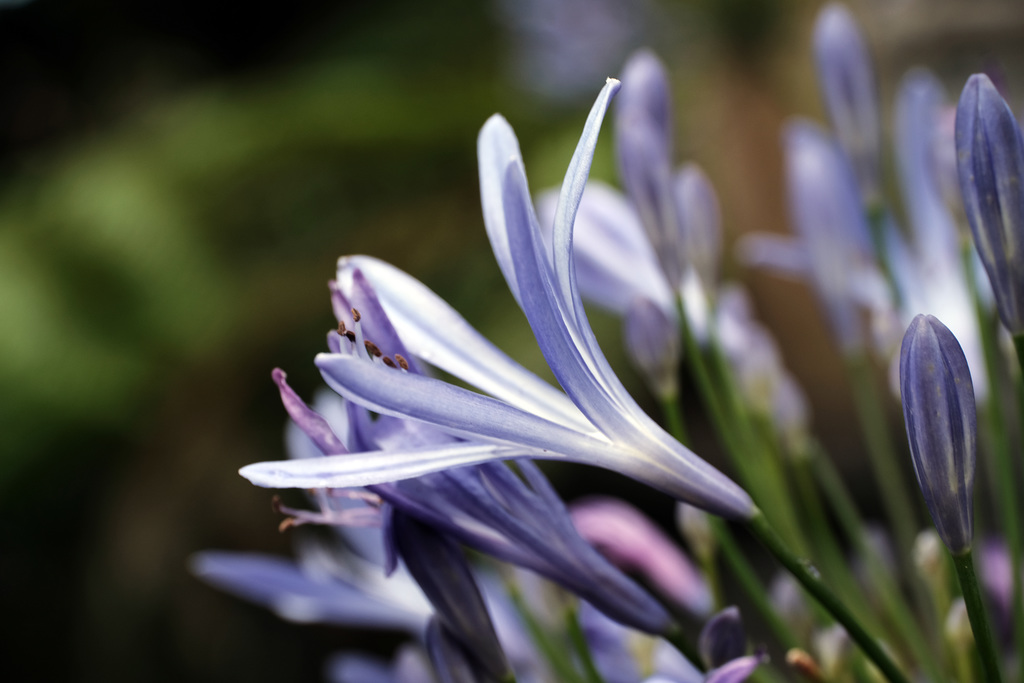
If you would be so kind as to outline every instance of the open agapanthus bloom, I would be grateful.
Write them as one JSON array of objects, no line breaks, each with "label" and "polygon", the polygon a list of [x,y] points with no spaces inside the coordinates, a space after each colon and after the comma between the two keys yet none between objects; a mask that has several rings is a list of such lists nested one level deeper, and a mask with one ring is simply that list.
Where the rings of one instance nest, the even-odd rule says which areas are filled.
[{"label": "open agapanthus bloom", "polygon": [[587,177],[601,121],[618,83],[610,80],[594,105],[566,176],[556,215],[551,254],[546,252],[530,198],[516,138],[505,120],[498,115],[488,120],[479,137],[480,174],[485,223],[501,270],[533,329],[545,358],[566,394],[561,394],[504,356],[434,294],[406,274],[365,256],[341,260],[340,271],[358,266],[376,291],[386,312],[411,353],[492,394],[493,398],[439,380],[389,367],[365,357],[340,353],[320,354],[316,362],[328,384],[346,398],[379,413],[431,424],[447,433],[470,440],[451,444],[300,461],[255,464],[242,469],[243,475],[259,485],[274,487],[336,487],[391,482],[457,466],[513,457],[558,458],[610,468],[721,516],[749,519],[756,509],[748,495],[738,486],[670,436],[641,409],[610,368],[589,325],[577,290],[572,255],[573,223]]}]

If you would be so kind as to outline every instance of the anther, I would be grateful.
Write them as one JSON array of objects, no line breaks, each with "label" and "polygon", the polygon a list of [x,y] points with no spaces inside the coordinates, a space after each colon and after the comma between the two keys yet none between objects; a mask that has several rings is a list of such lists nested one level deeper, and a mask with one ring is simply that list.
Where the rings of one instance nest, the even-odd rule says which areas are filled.
[{"label": "anther", "polygon": [[408,371],[410,367],[408,361],[400,354],[396,353],[394,357],[399,367],[404,370]]},{"label": "anther", "polygon": [[823,673],[818,664],[808,652],[798,648],[791,648],[786,655],[786,661],[788,665],[801,675],[802,678],[813,683],[821,683],[824,679]]},{"label": "anther", "polygon": [[361,320],[361,316],[358,310],[352,307],[351,312],[353,317],[353,321],[357,323]]},{"label": "anther", "polygon": [[278,527],[279,532],[282,533],[292,527],[296,525],[296,519],[292,517],[288,517],[281,521]]},{"label": "anther", "polygon": [[337,332],[342,335],[346,335],[346,327],[344,321],[339,320],[338,326],[337,328]]},{"label": "anther", "polygon": [[382,362],[388,367],[397,369],[397,365],[391,358],[387,356],[382,356]]},{"label": "anther", "polygon": [[369,340],[365,340],[364,344],[368,352],[372,355],[376,357],[382,357],[383,355],[379,348],[376,344]]},{"label": "anther", "polygon": [[272,510],[276,513],[281,513],[282,500],[280,496],[275,494],[272,498],[271,502]]},{"label": "anther", "polygon": [[351,330],[346,330],[343,334],[350,342],[355,343],[356,339],[356,337],[355,333]]}]

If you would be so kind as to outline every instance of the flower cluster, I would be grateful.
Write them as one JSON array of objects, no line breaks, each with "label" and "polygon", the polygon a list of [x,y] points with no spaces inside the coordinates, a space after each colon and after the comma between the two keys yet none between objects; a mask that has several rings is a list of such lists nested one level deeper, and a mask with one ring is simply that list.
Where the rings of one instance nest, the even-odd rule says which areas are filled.
[{"label": "flower cluster", "polygon": [[[280,506],[285,528],[326,525],[332,536],[298,537],[298,560],[219,552],[200,553],[192,563],[197,576],[294,620],[407,631],[413,639],[390,662],[347,653],[330,662],[327,675],[335,681],[427,681],[736,682],[786,669],[813,681],[965,677],[976,649],[987,681],[1018,665],[1009,642],[1024,643],[1021,550],[1013,438],[1002,397],[1014,375],[991,308],[1024,354],[1024,189],[1024,143],[1015,117],[986,76],[972,75],[954,112],[935,77],[919,69],[904,77],[896,97],[894,132],[904,231],[880,183],[883,145],[875,79],[865,42],[849,11],[836,3],[821,10],[813,46],[831,129],[802,119],[788,123],[782,135],[794,237],[748,234],[737,245],[741,262],[805,279],[815,290],[849,371],[891,534],[868,525],[810,427],[809,405],[742,287],[721,281],[722,215],[711,181],[694,163],[673,166],[671,97],[666,69],[650,51],[639,51],[598,94],[559,190],[531,197],[518,140],[507,120],[495,114],[477,138],[483,219],[498,265],[560,388],[555,387],[509,358],[423,283],[372,256],[343,256],[329,290],[338,327],[315,362],[329,389],[309,405],[292,390],[281,370],[272,373],[288,415],[289,460],[248,465],[240,473],[259,487],[308,489],[310,508]],[[678,501],[681,544],[627,501],[597,497],[565,505],[537,462],[557,460],[612,469]],[[622,317],[627,352],[663,410],[660,421],[648,415],[620,381],[588,321],[584,300]],[[728,459],[720,469],[690,450],[679,398],[681,372],[691,377]],[[992,473],[994,514],[979,583],[973,564],[975,471],[978,460]],[[600,129],[618,91],[613,127],[622,191],[588,178]],[[891,364],[903,405],[909,449],[893,438],[873,370]],[[754,535],[785,569],[767,590],[734,535],[737,526]],[[904,477],[912,467],[937,532],[921,531]],[[761,630],[752,644],[732,596],[739,590]],[[987,417],[985,458],[976,457],[977,403]],[[995,600],[999,619],[991,631],[981,591]],[[977,250],[956,223],[961,207]]]}]

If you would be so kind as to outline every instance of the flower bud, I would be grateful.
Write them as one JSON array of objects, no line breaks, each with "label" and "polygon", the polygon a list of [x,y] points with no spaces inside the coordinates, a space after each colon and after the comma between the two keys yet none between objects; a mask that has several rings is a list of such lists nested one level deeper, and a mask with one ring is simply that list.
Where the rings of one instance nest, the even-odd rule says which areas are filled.
[{"label": "flower bud", "polygon": [[906,426],[915,473],[939,536],[955,556],[970,550],[973,538],[973,490],[975,469],[976,415],[972,381],[964,353],[953,334],[936,317],[919,315],[911,323],[903,339],[900,361],[900,384]]},{"label": "flower bud", "polygon": [[698,649],[705,666],[711,669],[719,667],[734,659],[741,657],[746,653],[746,636],[739,609],[733,605],[715,614],[702,628],[698,641]]},{"label": "flower bud", "polygon": [[973,644],[974,638],[965,603],[963,598],[957,598],[952,604],[943,625],[943,634],[948,646],[958,652],[964,652]]},{"label": "flower bud", "polygon": [[858,26],[849,10],[841,3],[830,3],[819,12],[814,29],[814,52],[820,85],[828,114],[841,144],[853,163],[862,194],[866,202],[875,201],[878,193],[880,146],[880,127],[876,86],[871,60]]},{"label": "flower bud", "polygon": [[1012,112],[986,75],[976,74],[970,77],[964,88],[958,105],[955,131],[959,177],[965,211],[970,224],[976,247],[990,279],[1000,318],[1013,335],[1024,333],[1024,189],[1021,184],[1024,173],[1024,144],[1018,124]]},{"label": "flower bud", "polygon": [[646,298],[636,298],[627,310],[624,322],[625,347],[630,359],[654,394],[661,399],[675,397],[678,392],[678,374],[681,349],[678,325],[674,319],[670,319],[656,303]]}]

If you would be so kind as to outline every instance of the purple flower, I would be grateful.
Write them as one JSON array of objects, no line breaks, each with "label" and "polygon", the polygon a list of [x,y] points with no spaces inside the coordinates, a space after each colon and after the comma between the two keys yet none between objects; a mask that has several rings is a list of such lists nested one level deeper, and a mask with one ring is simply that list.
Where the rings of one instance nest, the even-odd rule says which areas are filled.
[{"label": "purple flower", "polygon": [[901,348],[900,383],[905,420],[915,473],[937,531],[952,554],[958,555],[969,551],[973,540],[973,490],[975,469],[976,413],[970,372],[962,350],[953,334],[938,320],[931,316],[918,315],[908,329]]},{"label": "purple flower", "polygon": [[654,523],[633,506],[619,499],[596,496],[571,504],[572,519],[579,533],[620,569],[641,576],[651,586],[674,603],[697,615],[708,615],[712,606],[712,598],[707,584],[687,557]]},{"label": "purple flower", "polygon": [[877,267],[867,222],[850,163],[833,139],[818,126],[808,121],[798,120],[788,124],[783,135],[790,211],[797,236],[796,240],[769,234],[750,234],[740,243],[741,259],[752,265],[764,266],[806,279],[812,283],[825,310],[834,336],[844,353],[862,352],[866,342],[866,334],[861,319],[862,309],[887,312],[891,306],[888,289]]},{"label": "purple flower", "polygon": [[[605,560],[576,531],[563,504],[533,462],[518,462],[519,477],[501,462],[489,462],[369,487],[373,496],[400,511],[458,541],[497,558],[536,571],[595,604],[611,616],[640,629],[657,633],[668,625],[668,615],[653,598]],[[339,410],[326,401],[325,406],[335,417],[333,424],[309,408],[290,388],[279,371],[274,374],[285,405],[295,424],[303,430],[319,456],[291,461],[318,470],[325,461],[357,461],[364,456],[418,448],[454,449],[467,443],[424,423],[384,416],[372,421],[367,410],[336,397],[345,407]],[[339,353],[358,354],[366,363],[378,362],[394,374],[415,374],[416,364],[383,310],[377,296],[360,271],[345,272],[333,286],[334,306],[344,322],[344,334],[332,332],[329,344]],[[335,501],[346,500],[346,496],[319,494],[321,512],[299,513],[302,519],[329,524],[346,524],[352,513],[334,510]],[[367,311],[375,311],[376,320],[371,321],[368,314],[347,313],[357,301]],[[396,554],[394,544],[388,544],[386,566],[394,567]],[[365,338],[364,322],[381,343]],[[387,368],[384,358],[389,358],[394,367]],[[406,558],[409,563],[418,562],[418,558]]]},{"label": "purple flower", "polygon": [[880,128],[876,84],[869,54],[858,26],[850,11],[842,4],[833,2],[827,5],[819,12],[814,29],[813,47],[820,87],[828,114],[841,145],[852,161],[862,196],[867,203],[877,200],[879,189]]},{"label": "purple flower", "polygon": [[699,636],[698,647],[704,663],[710,668],[720,667],[735,659],[742,657],[746,651],[746,634],[738,607],[732,606],[719,612],[706,623]]},{"label": "purple flower", "polygon": [[[903,246],[899,230],[893,225],[888,233],[891,270],[899,290],[904,326],[919,312],[938,315],[954,333],[962,346],[974,372],[975,389],[980,401],[987,395],[980,336],[974,305],[962,265],[960,238],[955,222],[943,198],[935,152],[942,124],[944,93],[942,86],[932,74],[921,68],[908,73],[902,80],[896,98],[894,132],[897,144],[897,160],[905,207],[910,229],[910,243]],[[954,154],[952,140],[941,139],[949,148],[950,155]]]},{"label": "purple flower", "polygon": [[643,412],[612,371],[591,330],[579,296],[572,257],[572,234],[574,219],[586,181],[601,120],[618,83],[610,81],[595,104],[568,170],[556,214],[551,255],[546,253],[533,209],[515,135],[499,115],[488,120],[479,137],[480,173],[485,224],[503,274],[532,327],[545,358],[565,393],[560,393],[506,357],[471,328],[450,307],[409,276],[378,261],[359,256],[341,260],[342,271],[358,266],[373,286],[389,318],[413,354],[492,394],[487,396],[438,380],[393,368],[361,356],[342,353],[320,354],[316,362],[328,384],[343,396],[378,413],[430,424],[466,441],[313,460],[249,465],[241,473],[259,485],[277,487],[338,487],[395,481],[468,464],[517,457],[561,459],[607,467],[710,511],[731,518],[747,518],[756,511],[751,499],[741,488],[675,440]]},{"label": "purple flower", "polygon": [[976,247],[987,272],[994,292],[997,309],[1004,324],[1015,336],[1024,332],[1024,189],[1020,186],[1024,173],[1024,143],[1015,117],[988,77],[982,74],[974,74],[967,80],[958,105],[956,124],[956,142],[959,176],[964,205]]}]

